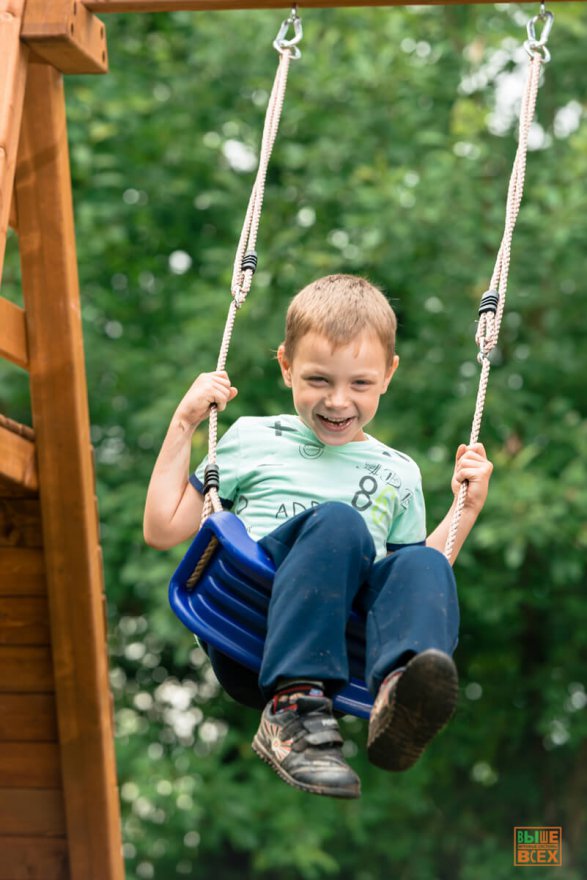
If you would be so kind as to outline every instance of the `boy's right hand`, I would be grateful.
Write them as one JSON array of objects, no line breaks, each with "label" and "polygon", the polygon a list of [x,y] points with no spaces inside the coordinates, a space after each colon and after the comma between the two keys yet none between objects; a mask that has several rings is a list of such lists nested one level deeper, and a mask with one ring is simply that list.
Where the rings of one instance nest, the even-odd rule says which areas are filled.
[{"label": "boy's right hand", "polygon": [[215,404],[219,411],[224,410],[226,406],[238,393],[236,388],[231,385],[230,380],[226,371],[216,371],[214,372],[200,374],[184,396],[177,409],[177,416],[194,427],[198,426],[203,420],[209,416],[211,405]]}]

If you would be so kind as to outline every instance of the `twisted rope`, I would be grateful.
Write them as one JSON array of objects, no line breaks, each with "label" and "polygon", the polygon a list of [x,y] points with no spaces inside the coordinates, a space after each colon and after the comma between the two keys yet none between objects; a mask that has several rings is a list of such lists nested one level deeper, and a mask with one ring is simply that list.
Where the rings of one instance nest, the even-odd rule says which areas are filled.
[{"label": "twisted rope", "polygon": [[[479,358],[481,370],[469,445],[478,443],[491,365],[489,355],[497,344],[505,306],[509,271],[512,240],[523,194],[529,133],[534,115],[542,63],[547,59],[537,50],[531,53],[528,75],[523,95],[520,116],[518,145],[508,189],[504,231],[494,268],[488,293],[497,296],[497,305],[495,311],[490,309],[480,314],[475,340],[479,348]],[[451,562],[469,484],[465,481],[460,487],[443,554]]]},{"label": "twisted rope", "polygon": [[[266,111],[257,174],[252,189],[234,261],[231,288],[232,301],[228,312],[216,367],[217,371],[224,370],[226,363],[237,311],[243,304],[250,290],[257,262],[256,245],[265,191],[267,171],[282,112],[290,63],[292,59],[299,57],[299,49],[285,45],[279,50],[279,61]],[[217,406],[212,404],[209,415],[208,468],[217,469],[218,415]],[[212,513],[222,511],[217,479],[212,485],[205,486],[205,497],[200,524],[200,528]],[[195,569],[186,582],[187,589],[193,589],[219,544],[213,536],[201,557]]]},{"label": "twisted rope", "polygon": [[[235,256],[231,287],[232,299],[224,329],[216,370],[224,370],[226,363],[237,311],[243,304],[250,290],[256,263],[255,250],[263,203],[268,166],[277,133],[283,106],[291,57],[290,50],[280,53],[279,62],[267,108],[261,146],[258,170],[249,201],[241,234]],[[208,464],[215,465],[218,436],[218,416],[216,404],[211,406],[209,421],[209,441]],[[206,494],[202,515],[201,524],[214,512],[222,511],[222,505],[217,488],[212,486]],[[252,261],[245,260],[246,254],[254,257]]]}]

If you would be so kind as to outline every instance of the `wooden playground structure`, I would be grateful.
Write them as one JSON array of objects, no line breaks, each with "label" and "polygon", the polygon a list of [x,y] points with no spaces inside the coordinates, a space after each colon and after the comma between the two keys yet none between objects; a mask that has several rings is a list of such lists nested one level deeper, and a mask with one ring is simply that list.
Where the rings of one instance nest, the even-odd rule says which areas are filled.
[{"label": "wooden playground structure", "polygon": [[[81,322],[63,80],[63,74],[107,73],[106,29],[95,13],[290,7],[279,0],[0,0],[0,278],[8,226],[16,232],[20,253],[24,309],[0,295],[0,355],[29,374],[32,427],[20,425],[0,414],[0,880],[121,880],[124,876],[114,749],[112,703],[109,689],[104,595]],[[302,7],[401,5],[393,0],[306,0]]]}]

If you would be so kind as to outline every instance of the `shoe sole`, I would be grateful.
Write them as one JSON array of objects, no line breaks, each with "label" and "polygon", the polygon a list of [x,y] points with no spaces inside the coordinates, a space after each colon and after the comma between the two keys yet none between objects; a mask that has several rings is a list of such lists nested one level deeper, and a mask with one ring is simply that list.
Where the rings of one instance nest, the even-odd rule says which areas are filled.
[{"label": "shoe sole", "polygon": [[306,792],[319,795],[347,799],[360,798],[360,785],[355,785],[351,787],[333,789],[325,786],[299,782],[286,771],[274,758],[267,750],[256,735],[252,742],[252,747],[255,753],[266,763],[272,768],[281,779],[293,787]]},{"label": "shoe sole", "polygon": [[415,764],[431,740],[448,722],[454,713],[458,695],[458,677],[455,665],[449,656],[438,651],[429,650],[413,658],[400,677],[392,693],[392,699],[370,723],[368,739],[368,756],[371,763],[385,770],[398,772],[408,769]]}]

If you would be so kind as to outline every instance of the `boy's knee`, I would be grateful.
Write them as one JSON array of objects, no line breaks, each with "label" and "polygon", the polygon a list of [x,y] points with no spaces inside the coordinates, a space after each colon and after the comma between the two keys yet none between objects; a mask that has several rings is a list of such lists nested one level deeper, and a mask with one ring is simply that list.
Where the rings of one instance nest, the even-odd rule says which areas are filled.
[{"label": "boy's knee", "polygon": [[446,577],[453,581],[454,575],[450,564],[444,554],[434,548],[423,545],[417,545],[403,548],[397,552],[396,566],[400,567],[404,567],[427,574],[434,574]]},{"label": "boy's knee", "polygon": [[336,537],[338,541],[357,543],[361,545],[365,544],[369,547],[373,545],[373,540],[362,516],[351,506],[343,502],[329,501],[319,505],[314,509],[312,517],[316,523],[320,523],[328,529],[331,536]]}]

